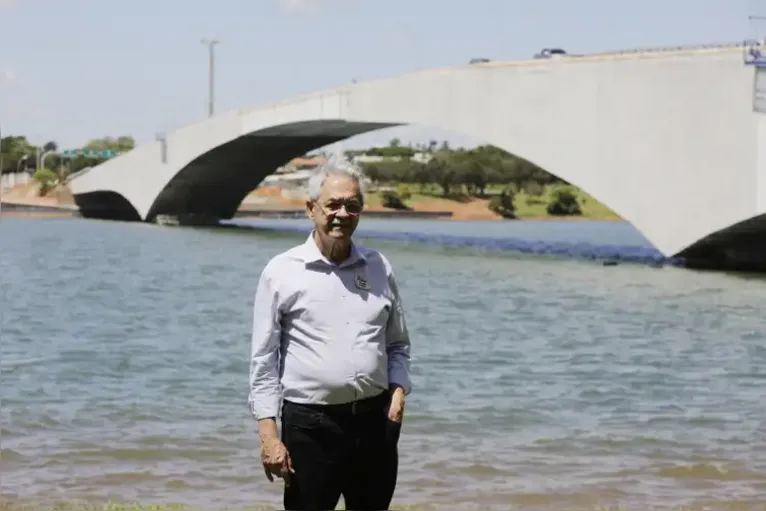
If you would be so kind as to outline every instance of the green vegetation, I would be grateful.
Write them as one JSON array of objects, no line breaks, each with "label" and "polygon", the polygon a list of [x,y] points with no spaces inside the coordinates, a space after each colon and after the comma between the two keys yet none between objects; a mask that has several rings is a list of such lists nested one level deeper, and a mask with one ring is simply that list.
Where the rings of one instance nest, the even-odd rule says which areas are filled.
[{"label": "green vegetation", "polygon": [[514,202],[514,193],[503,190],[500,195],[493,196],[489,203],[489,209],[504,218],[517,218],[516,208]]},{"label": "green vegetation", "polygon": [[612,219],[620,218],[603,205],[577,188],[532,163],[493,146],[480,146],[473,149],[453,149],[445,142],[440,145],[435,141],[417,148],[403,146],[395,138],[388,146],[364,151],[348,151],[349,156],[363,155],[378,157],[378,161],[362,161],[363,170],[374,185],[369,204],[396,209],[408,209],[411,204],[437,198],[466,202],[481,199],[488,201],[487,208],[505,218],[546,217],[580,217]]},{"label": "green vegetation", "polygon": [[[447,142],[432,141],[415,147],[402,145],[399,140],[393,138],[387,147],[378,147],[360,151],[346,151],[351,156],[363,155],[377,159],[361,163],[365,172],[374,183],[374,187],[368,199],[369,206],[403,210],[413,209],[413,204],[425,204],[439,199],[461,203],[475,202],[485,213],[488,209],[504,218],[577,217],[604,219],[620,218],[603,205],[580,190],[532,163],[493,146],[486,145],[471,149],[451,148]],[[4,173],[28,170],[38,183],[38,194],[43,195],[58,187],[66,186],[72,173],[102,163],[104,158],[91,158],[81,155],[74,158],[64,158],[56,142],[49,142],[39,147],[33,145],[23,136],[7,136],[0,140],[0,169]],[[107,150],[123,152],[133,149],[135,140],[127,135],[116,138],[108,137],[92,140],[79,149]]]},{"label": "green vegetation", "polygon": [[[33,145],[23,136],[8,136],[0,139],[0,172],[5,173],[12,173],[26,170],[33,174],[34,180],[39,183],[39,194],[44,195],[57,186],[63,186],[67,184],[70,176],[77,171],[100,164],[105,160],[101,158],[90,158],[83,156],[78,156],[74,158],[65,158],[60,155],[58,144],[52,141],[40,146]],[[128,151],[136,145],[133,137],[123,136],[116,138],[107,137],[90,141],[82,148],[98,150]],[[42,165],[39,160],[43,159]]]},{"label": "green vegetation", "polygon": [[[581,211],[580,215],[573,216],[569,218],[597,219],[602,220],[620,220],[619,216],[584,192],[576,188],[561,183],[561,185],[546,185],[538,196],[530,196],[523,190],[513,194],[513,215],[505,218],[541,218],[554,217],[547,212],[548,206],[551,202],[558,202],[554,197],[561,189],[570,191],[575,197]],[[437,189],[437,185],[431,185],[424,193],[408,191],[419,187],[408,184],[402,184],[390,190],[386,189],[373,190],[367,193],[366,200],[367,207],[376,209],[383,207],[406,210],[418,204],[426,204],[438,201],[447,201],[455,203],[464,203],[474,200],[466,194],[462,196],[455,194],[445,198]],[[505,188],[492,186],[487,189],[488,200],[487,208],[502,215],[493,208]],[[393,202],[401,205],[396,207]],[[438,204],[434,209],[440,209]]]}]

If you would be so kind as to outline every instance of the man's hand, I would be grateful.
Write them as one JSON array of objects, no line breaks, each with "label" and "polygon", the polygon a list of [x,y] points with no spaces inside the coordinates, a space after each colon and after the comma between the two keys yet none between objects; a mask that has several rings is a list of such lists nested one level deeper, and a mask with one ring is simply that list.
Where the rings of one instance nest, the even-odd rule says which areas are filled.
[{"label": "man's hand", "polygon": [[262,419],[259,423],[261,434],[261,458],[266,476],[270,482],[273,482],[274,476],[284,479],[286,486],[290,486],[291,474],[295,473],[289,453],[277,434],[276,422],[272,419]]},{"label": "man's hand", "polygon": [[275,476],[279,478],[283,478],[286,486],[290,486],[290,475],[294,472],[289,454],[283,443],[277,437],[267,437],[261,439],[261,458],[266,476],[270,482],[273,482]]},{"label": "man's hand", "polygon": [[401,423],[403,419],[405,400],[404,390],[398,386],[393,389],[391,396],[391,400],[388,412],[388,419],[393,422]]}]

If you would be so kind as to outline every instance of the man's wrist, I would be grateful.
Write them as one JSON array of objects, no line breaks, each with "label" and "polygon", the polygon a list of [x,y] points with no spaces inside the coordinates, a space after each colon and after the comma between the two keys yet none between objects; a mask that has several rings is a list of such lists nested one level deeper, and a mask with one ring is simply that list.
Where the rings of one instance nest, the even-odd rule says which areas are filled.
[{"label": "man's wrist", "polygon": [[262,441],[265,440],[279,438],[278,431],[275,417],[266,417],[258,420],[259,430],[259,436]]},{"label": "man's wrist", "polygon": [[401,385],[395,384],[390,384],[389,387],[389,391],[392,395],[396,395],[399,397],[404,397],[405,393],[404,389]]}]

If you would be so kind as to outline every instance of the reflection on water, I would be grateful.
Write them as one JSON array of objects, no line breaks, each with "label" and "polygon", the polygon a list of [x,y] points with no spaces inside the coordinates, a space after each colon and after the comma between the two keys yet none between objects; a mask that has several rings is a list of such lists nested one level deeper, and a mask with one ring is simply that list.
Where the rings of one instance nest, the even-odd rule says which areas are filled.
[{"label": "reflection on water", "polygon": [[[395,505],[428,508],[569,510],[621,505],[626,509],[764,509],[766,495],[766,335],[764,279],[630,265],[606,267],[591,263],[411,246],[372,239],[369,244],[384,250],[397,269],[413,335],[415,383],[401,440],[402,470]],[[259,465],[256,427],[246,408],[247,364],[252,295],[258,274],[269,257],[303,240],[303,235],[217,229],[187,229],[78,220],[13,220],[0,223],[6,256],[0,260],[3,278],[1,363],[2,491],[4,501],[108,499],[214,507],[281,506],[279,484],[268,484]]]},{"label": "reflection on water", "polygon": [[[558,256],[611,262],[624,262],[648,264],[654,266],[663,265],[684,266],[683,259],[676,257],[666,257],[654,247],[634,228],[628,223],[611,221],[590,221],[574,224],[570,221],[530,222],[464,221],[419,220],[409,219],[385,220],[373,218],[365,220],[358,230],[357,235],[378,240],[391,240],[407,244],[413,243],[497,252]],[[252,218],[232,220],[222,225],[229,227],[246,227],[268,230],[308,232],[313,224],[307,219],[284,219]]]}]

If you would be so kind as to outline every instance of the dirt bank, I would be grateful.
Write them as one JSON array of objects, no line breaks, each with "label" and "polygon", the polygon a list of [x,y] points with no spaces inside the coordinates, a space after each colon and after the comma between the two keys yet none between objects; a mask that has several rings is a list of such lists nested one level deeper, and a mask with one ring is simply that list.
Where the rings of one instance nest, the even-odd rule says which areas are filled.
[{"label": "dirt bank", "polygon": [[2,201],[23,204],[45,206],[74,206],[75,204],[73,197],[68,187],[61,186],[57,187],[50,191],[44,196],[39,196],[39,186],[33,183],[25,185],[19,185],[11,189],[3,190],[2,197]]},{"label": "dirt bank", "polygon": [[[489,200],[474,198],[462,201],[430,196],[416,196],[407,203],[413,212],[449,212],[452,216],[440,218],[460,221],[481,220],[502,220],[501,216],[496,214],[489,209]],[[66,187],[58,187],[43,197],[39,196],[37,184],[21,185],[9,190],[3,190],[2,201],[33,206],[61,206],[76,207],[71,193]],[[249,194],[240,206],[239,211],[268,210],[291,210],[304,209],[306,197],[296,196],[285,196],[278,187],[262,187]],[[522,214],[522,220],[598,220],[621,220],[617,217],[594,218],[589,216],[567,217],[555,217],[540,215],[526,215]],[[14,212],[8,211],[0,213],[5,217],[18,216],[34,216],[38,217],[61,216],[63,213],[49,212]],[[378,196],[372,193],[365,208],[369,211],[384,212],[393,212],[397,210],[382,207]]]},{"label": "dirt bank", "polygon": [[[413,212],[450,212],[452,217],[444,217],[453,220],[499,220],[503,218],[488,209],[489,200],[475,199],[463,202],[435,197],[429,197],[407,202]],[[270,187],[264,187],[258,189],[247,196],[239,210],[284,210],[305,208],[306,197],[282,197],[280,188]],[[394,212],[398,210],[382,207],[375,194],[370,194],[370,199],[366,206],[366,211],[383,211]]]}]

